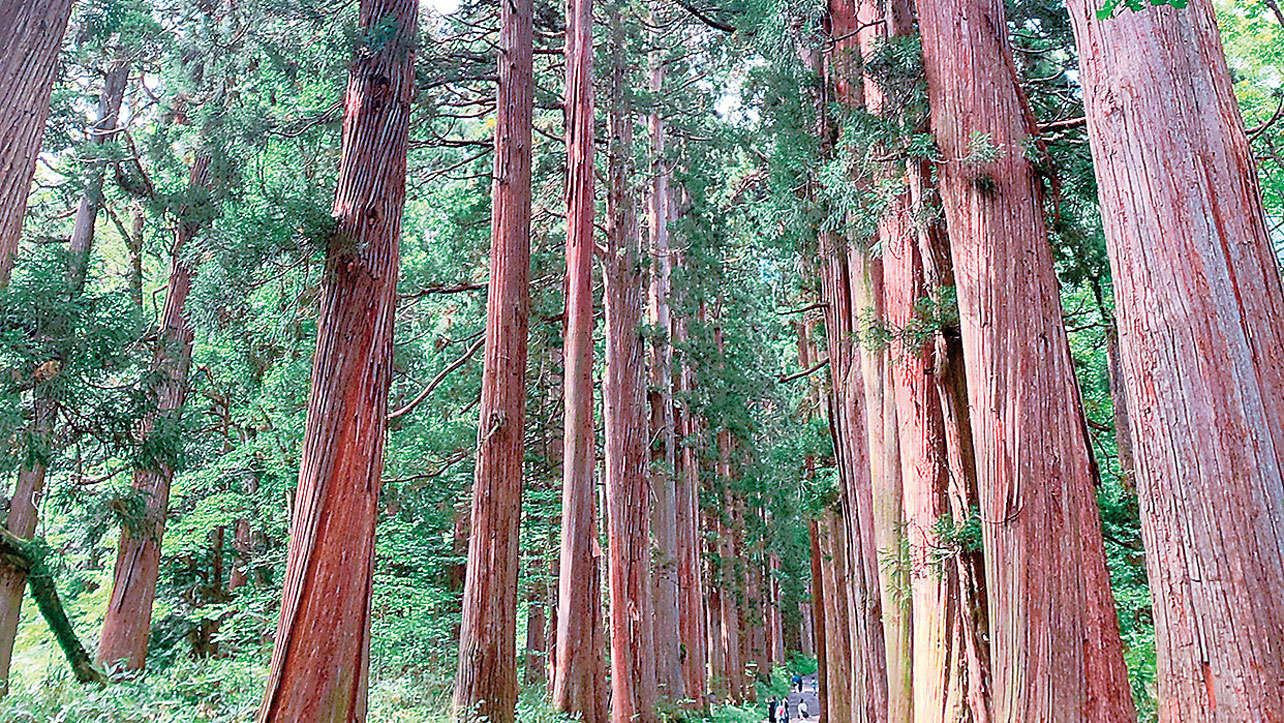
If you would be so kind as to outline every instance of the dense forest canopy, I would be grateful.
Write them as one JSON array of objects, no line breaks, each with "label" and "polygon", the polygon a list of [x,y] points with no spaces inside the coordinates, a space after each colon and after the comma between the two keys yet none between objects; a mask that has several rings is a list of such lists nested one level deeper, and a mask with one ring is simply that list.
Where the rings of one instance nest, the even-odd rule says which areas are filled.
[{"label": "dense forest canopy", "polygon": [[7,494],[0,540],[0,718],[7,720],[608,720],[818,718],[831,722],[1284,719],[1284,183],[1284,13],[1274,0],[565,0],[5,0],[0,15],[0,462]]}]

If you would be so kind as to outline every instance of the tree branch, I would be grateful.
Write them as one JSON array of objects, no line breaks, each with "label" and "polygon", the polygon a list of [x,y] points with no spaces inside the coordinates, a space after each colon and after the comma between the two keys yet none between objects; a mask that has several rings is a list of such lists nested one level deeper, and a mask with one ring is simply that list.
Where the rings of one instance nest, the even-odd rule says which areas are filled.
[{"label": "tree branch", "polygon": [[52,631],[68,662],[78,682],[104,684],[109,681],[107,674],[93,665],[91,658],[75,634],[57,593],[53,578],[44,563],[45,544],[41,539],[26,540],[17,537],[6,529],[0,528],[0,555],[11,565],[26,573],[28,585],[40,611]]},{"label": "tree branch", "polygon": [[797,372],[787,375],[783,374],[778,377],[778,382],[784,383],[808,376],[822,368],[828,364],[829,359],[824,359],[819,362],[808,369]]},{"label": "tree branch", "polygon": [[476,351],[484,345],[486,335],[482,335],[459,357],[434,377],[414,399],[388,415],[387,420],[390,423],[409,413],[426,398],[436,387],[440,385],[449,374],[467,362]]}]

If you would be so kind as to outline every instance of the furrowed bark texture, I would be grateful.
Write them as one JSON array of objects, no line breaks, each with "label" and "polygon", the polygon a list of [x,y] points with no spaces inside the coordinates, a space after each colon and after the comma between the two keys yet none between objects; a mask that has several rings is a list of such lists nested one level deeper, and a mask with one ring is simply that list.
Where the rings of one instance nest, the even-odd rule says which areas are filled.
[{"label": "furrowed bark texture", "polygon": [[478,446],[460,641],[460,654],[454,701],[458,716],[479,715],[494,723],[509,723],[514,719],[517,690],[515,663],[516,607],[529,302],[533,21],[531,0],[515,0],[501,3],[498,68],[499,74],[492,197],[491,258]]},{"label": "furrowed bark texture", "polygon": [[[830,374],[829,415],[841,485],[840,505],[845,519],[841,538],[847,546],[842,558],[855,560],[848,573],[844,563],[845,588],[831,596],[852,607],[842,617],[852,626],[845,634],[856,642],[841,646],[846,655],[856,656],[845,663],[829,655],[827,661],[832,671],[839,671],[829,678],[844,681],[842,690],[831,684],[829,713],[833,716],[854,715],[858,721],[881,721],[887,716],[887,681],[877,542],[875,534],[872,471],[866,427],[864,375],[855,342],[857,313],[852,300],[853,284],[846,251],[835,236],[824,231],[819,238],[822,300],[826,303],[824,315]],[[838,641],[830,640],[831,652]]]},{"label": "furrowed bark texture", "polygon": [[[683,687],[679,634],[678,604],[676,495],[674,473],[676,464],[672,382],[672,350],[670,339],[671,252],[669,247],[670,171],[665,155],[666,131],[659,100],[662,96],[664,67],[660,38],[656,37],[657,48],[649,54],[648,84],[656,103],[647,116],[651,156],[651,185],[648,197],[648,219],[650,246],[650,272],[648,302],[648,320],[654,332],[648,348],[649,389],[652,451],[650,467],[654,508],[652,523],[655,549],[653,571],[655,587],[655,638],[658,681],[662,698],[673,700],[680,698]],[[650,16],[651,24],[660,27],[653,11]]]},{"label": "furrowed bark texture", "polygon": [[632,107],[626,95],[626,71],[622,56],[623,30],[617,13],[611,14],[612,55],[609,161],[608,242],[605,264],[606,370],[603,384],[610,609],[611,721],[620,723],[655,721],[658,696],[654,638],[654,617],[650,540],[650,487],[647,467],[649,431],[645,405],[645,373],[641,330],[642,316],[641,239],[634,209],[629,152],[633,136]]},{"label": "furrowed bark texture", "polygon": [[389,22],[393,32],[376,47],[360,50],[350,66],[337,187],[331,213],[338,225],[328,242],[309,399],[280,616],[260,721],[359,721],[365,718],[369,655],[370,599],[374,558],[375,528],[382,471],[388,395],[391,377],[401,221],[404,207],[408,122],[414,94],[413,63],[418,4],[411,0],[361,0],[360,27],[369,29]]},{"label": "furrowed bark texture", "polygon": [[[69,258],[69,296],[79,296],[84,286],[90,251],[93,243],[95,222],[102,203],[102,191],[105,163],[96,163],[92,170],[84,193],[78,206],[68,248]],[[100,145],[110,139],[117,125],[119,113],[130,72],[130,64],[126,58],[118,58],[109,64],[99,102],[97,119],[90,132],[90,141]]]},{"label": "furrowed bark texture", "polygon": [[[894,432],[894,408],[884,393],[885,383],[882,354],[861,348],[862,317],[878,318],[882,301],[878,298],[881,272],[876,259],[870,259],[863,240],[842,240],[828,231],[821,234],[822,299],[826,302],[826,331],[830,349],[830,371],[839,423],[837,427],[845,534],[848,546],[844,554],[851,585],[847,593],[850,644],[846,649],[853,658],[846,702],[854,721],[885,721],[889,715],[888,638],[895,643],[894,658],[903,669],[907,618],[898,607],[883,605],[895,583],[890,578],[891,569],[878,563],[880,550],[893,549],[901,515],[899,461],[895,452],[895,435],[887,436],[889,422]],[[832,40],[823,56],[823,70],[833,99],[846,106],[860,107],[858,26],[855,0],[830,0],[825,24]],[[903,713],[904,696],[898,695],[897,714]],[[904,694],[901,676],[897,675],[897,694]],[[839,692],[830,690],[832,704]],[[831,704],[831,714],[839,714]]]},{"label": "furrowed bark texture", "polygon": [[[1000,720],[1132,720],[1134,716],[1105,563],[1089,458],[1051,257],[1039,183],[1025,150],[1034,125],[1010,55],[1003,5],[996,0],[918,1],[933,130],[942,160],[937,169],[954,264],[971,411],[986,562],[993,669],[993,715]],[[992,161],[973,157],[974,134],[985,134],[996,153]]]},{"label": "furrowed bark texture", "polygon": [[562,510],[562,537],[559,570],[557,626],[552,695],[556,709],[579,717],[587,723],[602,723],[608,716],[603,659],[604,641],[596,549],[597,529],[594,471],[596,465],[593,402],[593,306],[592,283],[594,196],[594,110],[592,24],[592,0],[574,0],[568,4],[566,58],[566,132],[568,155],[566,197],[568,210],[566,327],[564,339],[564,431]]},{"label": "furrowed bark texture", "polygon": [[811,591],[811,613],[814,651],[817,658],[817,686],[819,717],[821,721],[829,721],[828,662],[827,657],[827,626],[825,614],[825,583],[823,549],[820,540],[824,532],[818,520],[808,519],[808,528],[810,553]]},{"label": "furrowed bark texture", "polygon": [[20,240],[29,192],[42,139],[50,110],[49,101],[59,53],[74,0],[8,0],[0,9],[0,38],[5,39],[0,55],[0,96],[4,101],[0,106],[0,288],[7,286]]},{"label": "furrowed bark texture", "polygon": [[[150,466],[133,469],[133,490],[145,500],[143,520],[122,525],[113,583],[97,654],[98,661],[108,666],[122,665],[127,670],[140,670],[145,663],[170,485],[174,471],[164,459],[157,459]],[[189,182],[190,204],[183,210],[171,256],[171,271],[151,369],[153,385],[147,395],[155,407],[142,421],[137,435],[142,446],[154,442],[157,426],[175,422],[186,400],[193,334],[185,313],[185,303],[196,271],[187,258],[187,248],[200,229],[200,217],[209,213],[204,195],[208,193],[210,156],[199,152],[191,166]],[[160,434],[171,434],[162,428]]]},{"label": "furrowed bark texture", "polygon": [[1284,372],[1284,293],[1266,222],[1251,151],[1236,102],[1211,3],[1197,0],[1184,7],[1152,7],[1100,21],[1091,2],[1068,2],[1080,55],[1088,127],[1115,287],[1123,377],[1129,409],[1148,575],[1154,600],[1160,717],[1164,720],[1284,720]]}]

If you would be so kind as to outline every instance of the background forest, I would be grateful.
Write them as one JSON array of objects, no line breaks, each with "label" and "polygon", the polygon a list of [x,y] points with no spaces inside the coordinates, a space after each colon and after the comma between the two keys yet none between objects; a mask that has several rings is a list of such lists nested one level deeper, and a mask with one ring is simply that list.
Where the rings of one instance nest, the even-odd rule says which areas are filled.
[{"label": "background forest", "polygon": [[[13,273],[0,299],[0,473],[20,485],[38,470],[32,528],[14,535],[39,539],[31,574],[52,583],[74,633],[92,658],[109,615],[118,547],[160,538],[152,613],[142,624],[146,655],[122,681],[82,686],[35,599],[9,581],[0,606],[22,600],[14,631],[0,610],[0,646],[13,646],[3,720],[249,720],[262,703],[282,597],[326,259],[340,159],[345,87],[355,48],[394,42],[392,25],[361,26],[354,0],[82,0],[75,4],[57,62],[49,115]],[[870,237],[897,192],[884,173],[890,158],[929,157],[927,92],[917,35],[885,38],[863,61],[887,92],[883,115],[847,108],[827,94],[815,58],[836,44],[822,0],[600,0],[594,30],[599,239],[615,219],[608,193],[624,192],[650,245],[647,203],[658,175],[669,183],[668,257],[644,253],[643,307],[664,266],[666,303],[682,334],[643,308],[643,346],[671,359],[670,447],[651,456],[652,474],[675,476],[694,468],[706,593],[737,600],[750,675],[717,694],[705,716],[752,721],[790,673],[815,671],[813,545],[843,493],[831,424],[821,274],[814,259],[827,234]],[[424,0],[419,9],[382,485],[379,496],[370,623],[368,720],[447,720],[458,663],[469,512],[476,469],[490,251],[499,17],[492,2]],[[1019,81],[1042,130],[1038,168],[1052,199],[1045,206],[1071,352],[1098,481],[1096,494],[1131,694],[1141,720],[1156,716],[1156,648],[1131,450],[1122,417],[1113,289],[1086,130],[1076,42],[1061,1],[1007,0],[1008,33]],[[520,720],[550,720],[548,659],[557,603],[562,513],[567,138],[564,129],[566,8],[535,0],[530,300],[516,625],[521,675]],[[1284,249],[1284,16],[1273,0],[1217,3],[1218,19],[1278,255]],[[908,326],[861,314],[852,333],[866,353],[880,353],[959,324],[952,286],[922,297]],[[942,517],[936,563],[981,549],[980,516],[973,507],[963,519]],[[601,263],[594,263],[594,408],[599,409],[607,345]],[[878,549],[880,569],[901,599],[911,595],[905,534]],[[138,488],[134,470],[170,469],[167,500]],[[189,332],[166,325],[176,288]],[[623,145],[612,129],[623,119],[637,126]],[[993,154],[988,138],[975,137],[972,153]]]}]

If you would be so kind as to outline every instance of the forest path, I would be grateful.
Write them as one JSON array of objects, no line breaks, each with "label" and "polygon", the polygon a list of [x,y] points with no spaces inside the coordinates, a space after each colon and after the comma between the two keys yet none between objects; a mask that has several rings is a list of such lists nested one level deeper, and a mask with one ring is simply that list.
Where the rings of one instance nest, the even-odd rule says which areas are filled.
[{"label": "forest path", "polygon": [[[791,721],[818,721],[820,708],[817,691],[817,681],[815,673],[803,677],[802,686],[802,691],[792,690],[788,697],[789,715]],[[807,718],[798,718],[798,704],[805,699],[809,714]]]}]

